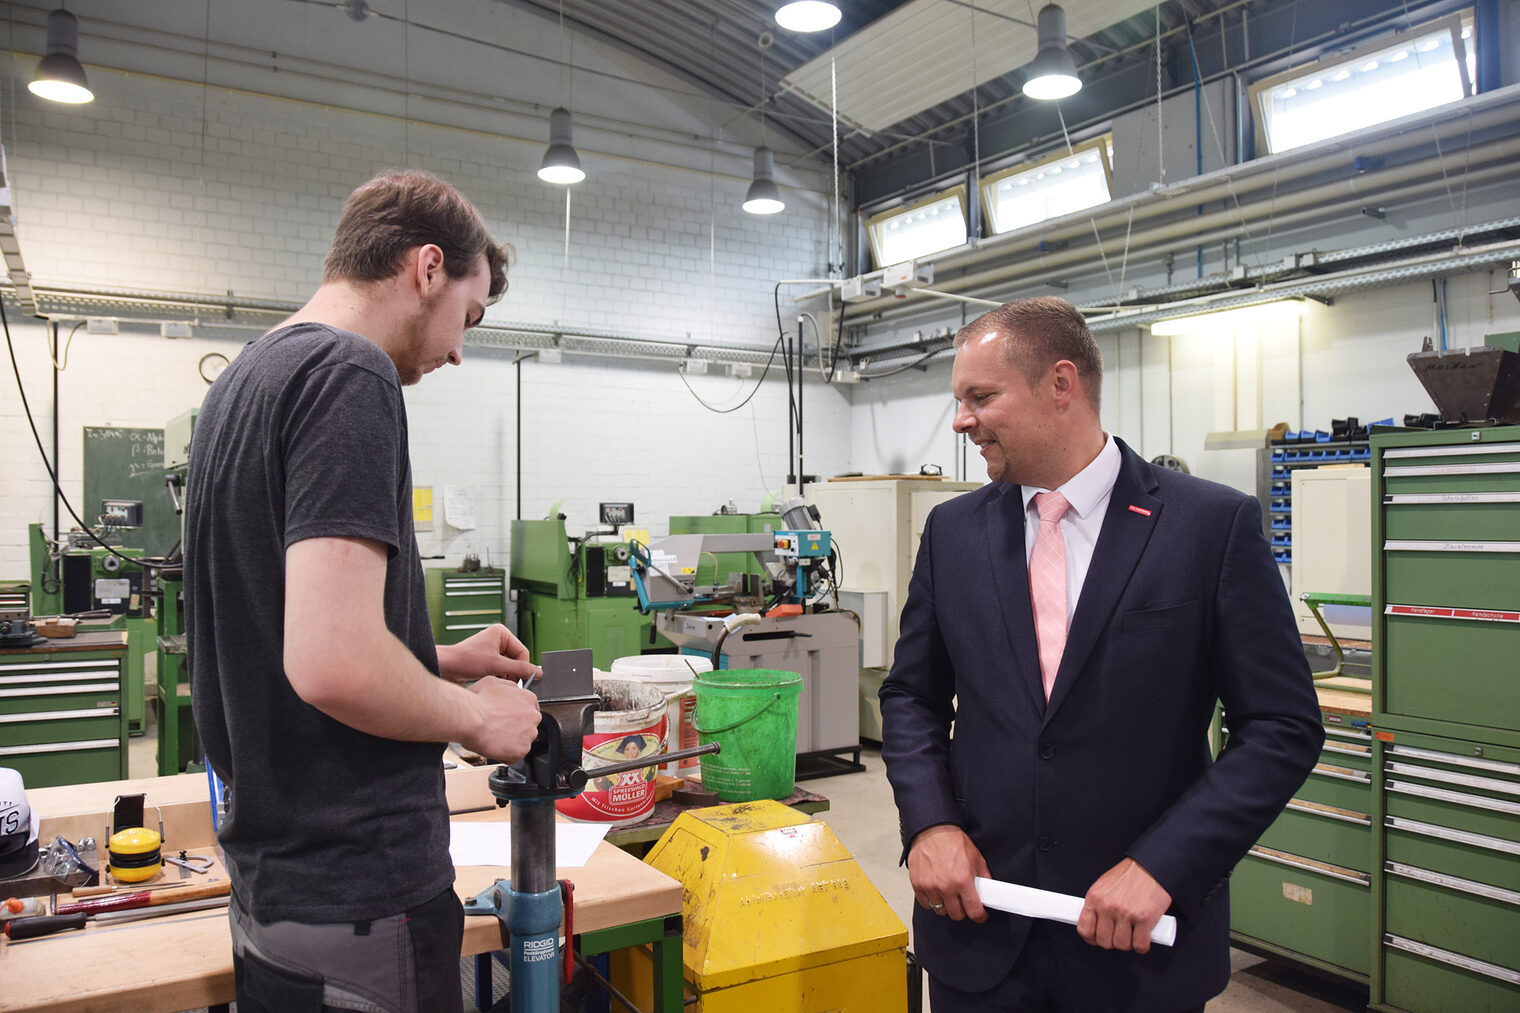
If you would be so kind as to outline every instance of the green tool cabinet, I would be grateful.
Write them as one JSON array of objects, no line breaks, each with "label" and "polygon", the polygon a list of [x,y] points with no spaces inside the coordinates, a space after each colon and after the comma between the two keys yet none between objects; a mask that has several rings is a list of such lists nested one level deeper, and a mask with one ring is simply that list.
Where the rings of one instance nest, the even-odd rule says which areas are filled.
[{"label": "green tool cabinet", "polygon": [[1371,958],[1368,931],[1371,914],[1372,877],[1373,739],[1368,722],[1370,700],[1352,692],[1320,689],[1326,737],[1321,756],[1302,787],[1233,872],[1231,880],[1232,939],[1238,946],[1289,958],[1331,974],[1364,983],[1368,982]]},{"label": "green tool cabinet", "polygon": [[1520,426],[1375,435],[1373,443],[1374,851],[1372,1007],[1383,1011],[1520,1010]]},{"label": "green tool cabinet", "polygon": [[35,647],[0,649],[0,765],[18,769],[29,789],[127,778],[127,715],[124,706],[124,679],[127,636],[120,632],[90,632],[66,640],[51,640]]},{"label": "green tool cabinet", "polygon": [[429,568],[426,572],[426,591],[434,637],[437,644],[455,644],[494,624],[505,622],[506,596],[506,574],[502,569],[488,568],[467,571],[448,568]]}]

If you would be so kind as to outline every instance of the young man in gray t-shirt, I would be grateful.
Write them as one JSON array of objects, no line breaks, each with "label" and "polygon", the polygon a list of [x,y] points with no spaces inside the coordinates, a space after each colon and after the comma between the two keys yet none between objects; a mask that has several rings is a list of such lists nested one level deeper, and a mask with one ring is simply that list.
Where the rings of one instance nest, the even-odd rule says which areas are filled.
[{"label": "young man in gray t-shirt", "polygon": [[492,758],[512,762],[527,754],[540,718],[534,695],[516,684],[536,671],[520,641],[498,624],[453,647],[433,645],[413,527],[406,411],[400,388],[440,365],[460,363],[463,335],[505,289],[510,248],[492,241],[475,209],[457,190],[423,172],[378,175],[355,191],[345,205],[317,293],[286,322],[248,346],[208,391],[192,441],[186,508],[185,595],[194,714],[209,763],[230,788],[230,808],[219,834],[234,884],[230,915],[240,1013],[284,1013],[327,1006],[434,1011],[462,1009],[457,967],[464,915],[455,895],[441,757],[444,743],[457,740]]}]

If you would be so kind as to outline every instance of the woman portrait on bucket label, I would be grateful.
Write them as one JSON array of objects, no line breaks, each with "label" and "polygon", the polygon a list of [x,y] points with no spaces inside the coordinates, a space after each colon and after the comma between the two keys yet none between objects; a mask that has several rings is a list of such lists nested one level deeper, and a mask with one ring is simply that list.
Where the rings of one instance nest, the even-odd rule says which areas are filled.
[{"label": "woman portrait on bucket label", "polygon": [[[618,763],[638,759],[649,747],[657,747],[658,743],[648,741],[653,737],[642,734],[629,734],[619,742],[614,753],[607,758],[607,763]],[[652,781],[657,775],[657,762],[652,766],[622,773],[615,783],[610,777],[597,777],[594,782],[597,790],[610,791],[615,785],[637,785],[644,781]],[[608,743],[598,746],[595,751],[598,755],[602,755],[603,746],[610,745],[611,739]]]}]

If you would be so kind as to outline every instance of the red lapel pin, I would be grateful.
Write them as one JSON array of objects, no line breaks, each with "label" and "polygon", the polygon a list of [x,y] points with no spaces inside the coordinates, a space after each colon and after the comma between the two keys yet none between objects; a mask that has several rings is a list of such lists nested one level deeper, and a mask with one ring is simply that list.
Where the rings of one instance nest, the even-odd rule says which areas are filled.
[{"label": "red lapel pin", "polygon": [[1138,514],[1148,517],[1152,515],[1152,511],[1132,504],[1128,506],[1129,510]]}]

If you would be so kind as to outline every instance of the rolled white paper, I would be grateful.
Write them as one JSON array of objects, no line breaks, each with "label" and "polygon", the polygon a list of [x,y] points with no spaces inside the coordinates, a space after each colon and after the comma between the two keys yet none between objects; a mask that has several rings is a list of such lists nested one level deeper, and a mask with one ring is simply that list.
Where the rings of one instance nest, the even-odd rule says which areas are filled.
[{"label": "rolled white paper", "polygon": [[[1082,898],[977,876],[974,881],[978,895],[985,907],[1033,918],[1046,919],[1076,925],[1084,904]],[[1170,915],[1162,915],[1150,935],[1152,942],[1168,946],[1174,945],[1176,936],[1176,918]]]}]

